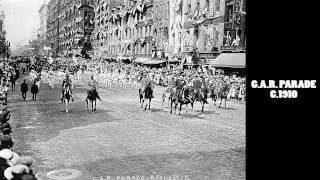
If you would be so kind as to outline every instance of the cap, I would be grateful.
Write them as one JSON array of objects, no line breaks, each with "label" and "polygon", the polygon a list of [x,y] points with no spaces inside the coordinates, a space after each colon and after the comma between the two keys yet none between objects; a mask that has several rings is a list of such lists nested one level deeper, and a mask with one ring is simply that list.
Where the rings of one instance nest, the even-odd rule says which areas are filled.
[{"label": "cap", "polygon": [[15,159],[14,165],[19,165],[17,164],[25,165],[29,167],[33,164],[34,161],[32,157],[28,156],[22,156]]},{"label": "cap", "polygon": [[[12,139],[11,135],[0,135],[0,139],[1,143],[6,142],[12,141]],[[0,150],[0,152],[1,152],[1,151]]]},{"label": "cap", "polygon": [[12,134],[12,132],[11,128],[4,128],[3,130],[2,128],[2,133],[5,135],[9,135],[11,132]]},{"label": "cap", "polygon": [[8,168],[4,171],[4,175],[6,179],[10,180],[14,178],[14,175],[12,174],[19,175],[20,175],[24,173],[29,173],[30,171],[30,170],[27,166],[23,165],[15,165],[13,166]]}]

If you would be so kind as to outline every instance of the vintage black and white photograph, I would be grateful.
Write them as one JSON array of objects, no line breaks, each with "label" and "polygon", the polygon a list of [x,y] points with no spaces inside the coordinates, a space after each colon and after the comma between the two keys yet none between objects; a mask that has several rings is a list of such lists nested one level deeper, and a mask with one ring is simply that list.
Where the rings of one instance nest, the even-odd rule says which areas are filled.
[{"label": "vintage black and white photograph", "polygon": [[242,180],[246,179],[246,0],[0,0],[0,176],[0,180]]}]

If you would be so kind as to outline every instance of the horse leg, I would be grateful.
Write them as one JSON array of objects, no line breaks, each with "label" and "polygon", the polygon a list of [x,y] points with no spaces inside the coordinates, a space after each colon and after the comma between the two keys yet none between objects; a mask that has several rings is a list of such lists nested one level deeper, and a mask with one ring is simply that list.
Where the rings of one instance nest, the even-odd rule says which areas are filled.
[{"label": "horse leg", "polygon": [[176,111],[178,104],[178,102],[175,102],[175,113],[176,115]]},{"label": "horse leg", "polygon": [[202,111],[200,112],[204,113],[204,108],[205,102],[200,103],[202,104]]},{"label": "horse leg", "polygon": [[94,100],[91,101],[92,108],[92,112],[94,112],[94,107],[93,102]]},{"label": "horse leg", "polygon": [[193,110],[194,102],[191,102],[191,112],[193,112]]},{"label": "horse leg", "polygon": [[68,101],[69,100],[65,99],[66,111],[67,114],[68,112]]},{"label": "horse leg", "polygon": [[148,101],[144,99],[144,100],[146,103],[145,102],[145,106],[144,110],[147,110],[148,102]]},{"label": "horse leg", "polygon": [[87,106],[87,110],[88,108],[88,103],[89,105],[88,100],[86,97],[86,101],[85,99]]},{"label": "horse leg", "polygon": [[186,105],[186,115],[188,115],[188,102]]},{"label": "horse leg", "polygon": [[64,100],[62,99],[61,98],[62,110],[64,110]]},{"label": "horse leg", "polygon": [[164,106],[164,104],[166,97],[165,93],[163,93],[162,100],[162,110]]},{"label": "horse leg", "polygon": [[227,99],[225,99],[225,110],[226,108],[226,103]]}]

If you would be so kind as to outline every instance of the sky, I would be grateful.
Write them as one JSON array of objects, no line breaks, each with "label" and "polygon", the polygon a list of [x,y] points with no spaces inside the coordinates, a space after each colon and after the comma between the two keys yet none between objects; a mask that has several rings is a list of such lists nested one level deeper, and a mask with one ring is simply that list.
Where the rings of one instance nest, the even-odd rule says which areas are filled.
[{"label": "sky", "polygon": [[5,13],[4,27],[7,33],[6,37],[8,41],[10,41],[12,49],[14,49],[19,46],[27,45],[29,41],[35,38],[37,34],[37,30],[39,29],[40,25],[40,20],[38,12],[41,6],[46,0],[0,0],[0,9],[3,9]]}]

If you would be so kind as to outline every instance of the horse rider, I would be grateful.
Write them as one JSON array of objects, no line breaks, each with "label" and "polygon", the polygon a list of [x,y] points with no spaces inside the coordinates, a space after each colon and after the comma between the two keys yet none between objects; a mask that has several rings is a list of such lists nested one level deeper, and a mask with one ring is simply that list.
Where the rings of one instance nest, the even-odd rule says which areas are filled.
[{"label": "horse rider", "polygon": [[203,85],[202,78],[198,76],[200,75],[196,74],[195,77],[195,79],[193,81],[193,85],[195,90],[196,98],[199,98],[199,93]]},{"label": "horse rider", "polygon": [[[88,95],[91,90],[97,97],[101,102],[101,99],[96,89],[98,83],[97,82],[94,78],[94,76],[92,73],[91,78],[88,83],[89,87],[89,90],[87,92]],[[87,96],[86,100],[86,102],[88,98]]]},{"label": "horse rider", "polygon": [[70,91],[70,95],[73,100],[73,95],[72,90],[73,86],[72,88],[72,79],[71,81],[69,73],[66,73],[66,77],[63,81],[62,84],[61,99],[63,98],[63,94],[66,86],[68,85],[70,88],[69,87]]},{"label": "horse rider", "polygon": [[174,87],[175,87],[176,91],[176,96],[178,97],[181,93],[182,90],[186,83],[182,75],[182,73],[180,73],[180,77],[179,75],[177,79],[176,79]]},{"label": "horse rider", "polygon": [[145,91],[147,87],[151,87],[152,91],[152,98],[154,98],[153,91],[154,87],[151,79],[148,75],[147,73],[143,73],[142,76],[141,84],[141,88],[143,91],[141,92],[145,92]]}]

